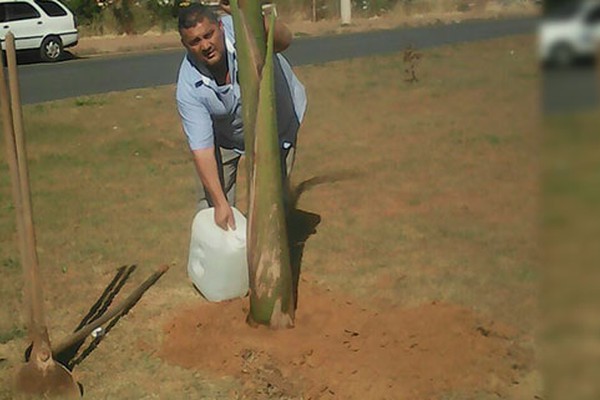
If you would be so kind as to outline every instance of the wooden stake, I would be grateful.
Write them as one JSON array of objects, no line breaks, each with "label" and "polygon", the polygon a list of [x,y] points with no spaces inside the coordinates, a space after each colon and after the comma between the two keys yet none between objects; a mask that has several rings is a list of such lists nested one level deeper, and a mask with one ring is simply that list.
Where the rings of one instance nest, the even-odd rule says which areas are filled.
[{"label": "wooden stake", "polygon": [[[25,282],[25,296],[28,324],[28,333],[33,343],[31,356],[28,362],[20,367],[15,378],[15,391],[28,395],[47,397],[74,398],[80,395],[79,389],[70,372],[62,365],[53,360],[43,309],[43,299],[39,275],[32,214],[28,174],[17,71],[15,46],[13,33],[8,32],[5,37],[10,93],[8,93],[4,77],[4,66],[2,65],[0,76],[2,80],[0,87],[7,151],[11,174],[13,195],[17,214],[17,230],[19,234],[19,245]],[[10,97],[11,108],[8,106]]]},{"label": "wooden stake", "polygon": [[32,359],[48,360],[51,354],[49,338],[45,321],[42,290],[39,278],[39,268],[34,227],[33,222],[28,170],[23,125],[22,111],[18,78],[14,40],[12,33],[7,33],[6,38],[6,52],[8,64],[8,71],[15,144],[18,174],[18,183],[22,205],[21,209],[25,252],[22,257],[23,261],[23,267],[26,285],[26,297],[28,304],[29,334],[34,344],[32,352]]}]

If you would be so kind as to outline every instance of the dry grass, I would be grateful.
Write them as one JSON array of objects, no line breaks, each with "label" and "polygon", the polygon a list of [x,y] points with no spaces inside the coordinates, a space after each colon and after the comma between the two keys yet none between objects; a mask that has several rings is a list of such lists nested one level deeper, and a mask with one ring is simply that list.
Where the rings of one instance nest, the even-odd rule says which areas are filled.
[{"label": "dry grass", "polygon": [[[309,188],[300,199],[299,208],[321,215],[322,221],[305,246],[302,271],[320,286],[373,307],[392,304],[400,308],[438,301],[455,304],[518,330],[515,342],[531,350],[536,311],[537,263],[535,216],[537,205],[537,72],[532,50],[533,38],[521,36],[475,44],[427,50],[416,71],[419,82],[406,83],[401,54],[298,68],[298,74],[308,88],[310,107],[302,130],[293,181],[297,184],[315,178],[322,183]],[[170,365],[156,355],[164,334],[162,327],[181,307],[201,301],[188,283],[185,271],[190,224],[194,208],[195,179],[174,106],[172,86],[38,104],[25,108],[39,255],[44,277],[49,323],[53,338],[63,337],[76,325],[120,265],[137,263],[140,267],[133,281],[139,281],[159,264],[169,263],[173,268],[116,327],[107,339],[76,371],[88,398],[230,398],[239,382],[216,371],[190,370]],[[0,165],[0,266],[3,278],[0,317],[0,358],[1,395],[6,396],[11,372],[25,346],[20,304],[21,275],[14,233],[14,211],[11,204],[7,167]],[[503,387],[505,396],[519,389],[530,395],[540,388],[533,363],[525,369],[527,388]],[[210,342],[197,344],[210,351]]]},{"label": "dry grass", "polygon": [[[345,290],[390,301],[410,304],[433,298],[472,305],[486,312],[493,310],[511,319],[520,314],[514,312],[515,304],[527,308],[532,305],[513,297],[514,304],[502,296],[488,296],[489,285],[496,286],[512,296],[530,296],[528,292],[511,291],[514,284],[529,286],[533,277],[535,224],[537,163],[535,150],[537,138],[535,80],[529,40],[521,37],[502,42],[495,51],[485,51],[489,43],[469,46],[470,56],[461,57],[464,46],[450,47],[427,52],[418,72],[419,83],[411,85],[405,83],[401,59],[377,58],[303,68],[300,73],[309,86],[318,84],[323,91],[311,97],[310,113],[299,149],[298,177],[341,175],[346,178],[307,193],[303,200],[308,210],[319,210],[325,223],[322,228],[323,240],[310,242],[305,261]],[[360,285],[350,277],[360,275]],[[496,63],[498,70],[490,71],[491,63]],[[332,66],[337,68],[336,74],[329,73]]]}]

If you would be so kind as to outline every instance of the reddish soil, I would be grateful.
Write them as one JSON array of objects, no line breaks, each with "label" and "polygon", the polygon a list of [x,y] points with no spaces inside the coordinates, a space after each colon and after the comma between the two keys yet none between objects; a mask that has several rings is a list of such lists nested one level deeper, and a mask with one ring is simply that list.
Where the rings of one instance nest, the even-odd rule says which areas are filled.
[{"label": "reddish soil", "polygon": [[434,303],[409,309],[364,307],[302,280],[295,329],[273,332],[266,328],[252,328],[245,324],[246,299],[216,304],[201,302],[183,310],[164,326],[166,336],[160,354],[169,363],[192,369],[200,369],[233,376],[242,381],[242,392],[229,394],[244,399],[290,398],[300,396],[305,399],[339,398],[344,399],[434,399],[446,393],[494,393],[503,397],[502,388],[515,383],[532,356],[513,344],[514,330],[481,319],[470,311],[454,305]]}]

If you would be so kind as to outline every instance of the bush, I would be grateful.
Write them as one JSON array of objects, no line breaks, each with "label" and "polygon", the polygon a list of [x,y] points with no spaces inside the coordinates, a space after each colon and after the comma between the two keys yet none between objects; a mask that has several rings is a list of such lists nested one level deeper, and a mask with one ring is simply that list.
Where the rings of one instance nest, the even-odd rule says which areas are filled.
[{"label": "bush", "polygon": [[178,5],[181,2],[178,0],[147,0],[146,7],[150,14],[151,23],[153,27],[158,27],[163,32],[171,29],[176,26],[176,21]]},{"label": "bush", "polygon": [[131,34],[141,34],[155,27],[165,31],[176,26],[176,8],[171,0],[97,0],[70,0],[69,6],[77,16],[82,35]]},{"label": "bush", "polygon": [[[353,11],[358,15],[369,16],[380,15],[389,11],[395,6],[398,0],[351,0]],[[276,4],[279,12],[284,15],[301,14],[308,19],[312,19],[313,0],[272,0]],[[317,20],[332,18],[338,18],[340,14],[340,0],[315,0],[316,16]]]},{"label": "bush", "polygon": [[353,10],[362,15],[369,16],[381,15],[392,10],[398,2],[397,0],[352,0],[353,6]]},{"label": "bush", "polygon": [[96,0],[65,0],[65,4],[69,7],[77,17],[79,24],[84,25],[88,25],[93,23],[97,20],[100,15],[102,11],[102,7],[100,7]]}]

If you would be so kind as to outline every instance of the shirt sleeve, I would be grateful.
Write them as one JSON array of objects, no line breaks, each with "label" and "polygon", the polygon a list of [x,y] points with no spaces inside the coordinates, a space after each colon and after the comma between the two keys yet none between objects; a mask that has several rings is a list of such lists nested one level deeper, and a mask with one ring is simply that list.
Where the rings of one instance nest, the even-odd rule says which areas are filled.
[{"label": "shirt sleeve", "polygon": [[183,130],[187,138],[190,149],[195,150],[209,148],[214,146],[213,122],[209,112],[206,106],[200,99],[192,96],[185,88],[177,91],[177,107],[181,118]]},{"label": "shirt sleeve", "polygon": [[225,15],[220,18],[220,19],[223,24],[224,29],[229,38],[235,40],[234,31],[233,19],[231,15]]}]

